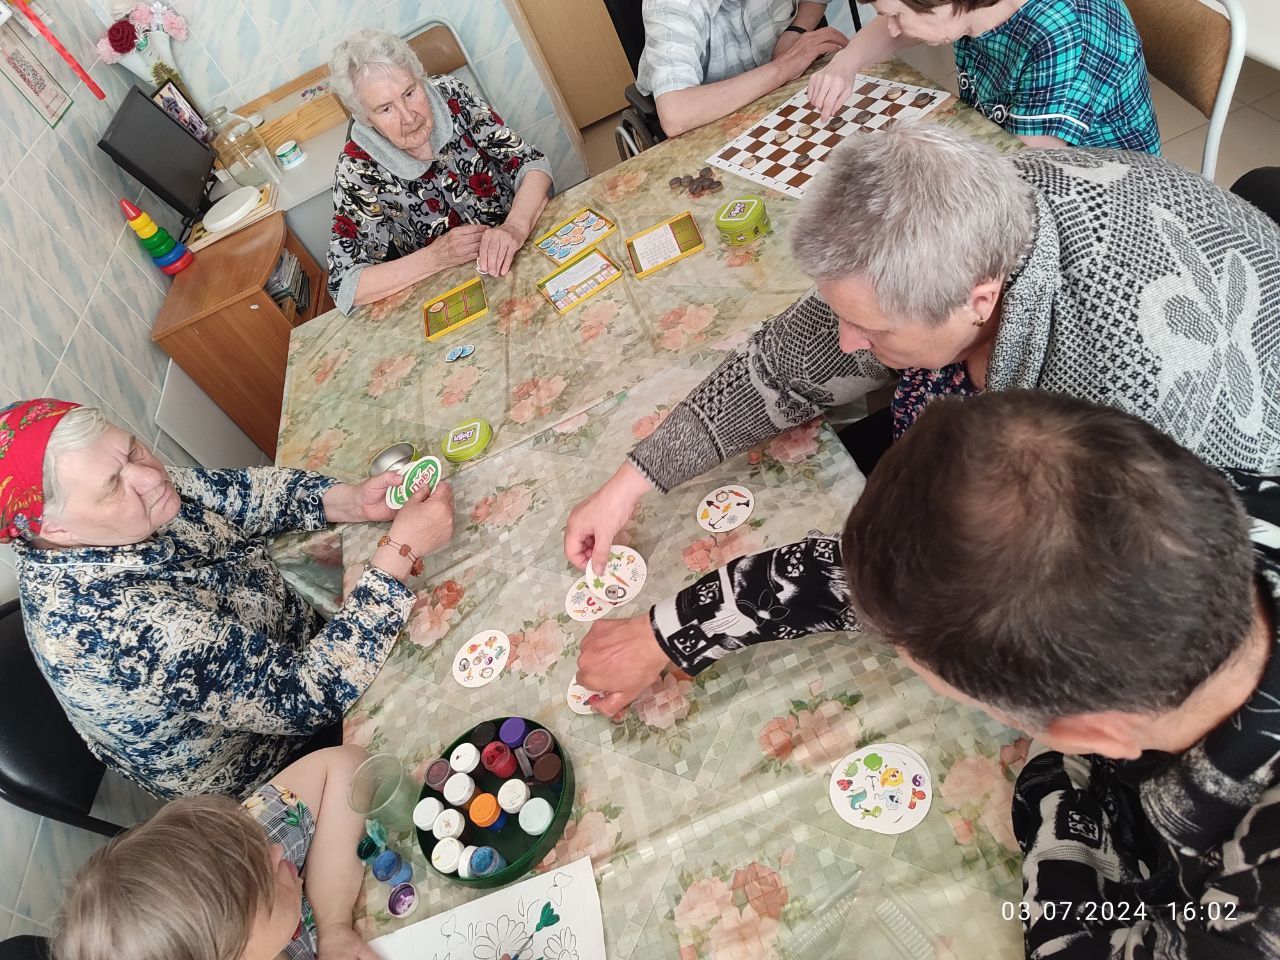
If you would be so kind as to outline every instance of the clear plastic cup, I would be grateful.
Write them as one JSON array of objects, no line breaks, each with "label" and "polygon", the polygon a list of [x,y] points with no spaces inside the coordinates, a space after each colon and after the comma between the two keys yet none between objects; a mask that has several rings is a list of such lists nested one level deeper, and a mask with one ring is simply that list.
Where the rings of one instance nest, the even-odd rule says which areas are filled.
[{"label": "clear plastic cup", "polygon": [[376,819],[390,832],[405,832],[413,827],[412,815],[418,799],[419,787],[397,757],[389,754],[377,754],[365,761],[354,773],[348,793],[348,803],[352,810],[369,819]]}]

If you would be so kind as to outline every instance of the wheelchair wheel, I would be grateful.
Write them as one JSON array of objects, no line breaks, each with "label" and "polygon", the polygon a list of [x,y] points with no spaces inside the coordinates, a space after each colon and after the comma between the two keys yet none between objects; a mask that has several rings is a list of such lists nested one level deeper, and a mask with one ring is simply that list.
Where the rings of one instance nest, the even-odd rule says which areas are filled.
[{"label": "wheelchair wheel", "polygon": [[649,129],[640,114],[634,108],[627,108],[620,114],[615,133],[615,140],[621,161],[637,155],[655,145],[658,141]]}]

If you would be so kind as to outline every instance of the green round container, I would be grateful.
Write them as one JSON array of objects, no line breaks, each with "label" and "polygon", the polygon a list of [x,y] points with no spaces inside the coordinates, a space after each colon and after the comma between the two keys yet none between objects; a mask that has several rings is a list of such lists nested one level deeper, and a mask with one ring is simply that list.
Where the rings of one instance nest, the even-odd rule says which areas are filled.
[{"label": "green round container", "polygon": [[492,439],[493,433],[491,425],[483,419],[473,418],[454,427],[445,437],[442,448],[443,455],[448,461],[456,463],[470,460],[478,456],[485,450]]},{"label": "green round container", "polygon": [[[509,814],[505,826],[497,832],[479,828],[467,818],[468,829],[473,836],[481,837],[507,860],[508,866],[495,874],[480,878],[464,879],[455,874],[442,874],[432,866],[431,855],[437,842],[432,833],[415,827],[418,843],[432,872],[452,882],[471,888],[488,889],[506,885],[519,879],[531,870],[551,851],[562,835],[572,811],[575,789],[573,769],[569,756],[563,750],[560,739],[550,730],[528,718],[524,719],[530,730],[545,729],[553,738],[563,765],[561,782],[554,787],[537,786],[530,782],[531,797],[542,797],[553,806],[552,824],[541,837],[531,837],[520,829],[517,815]],[[480,765],[471,774],[477,786],[477,791],[496,794],[504,781]],[[447,759],[460,744],[469,741],[475,727],[471,727],[448,746],[440,755]],[[424,783],[418,799],[434,797],[449,807],[442,794],[431,789]],[[507,716],[490,720],[498,730]]]},{"label": "green round container", "polygon": [[715,223],[724,243],[731,246],[741,246],[752,242],[770,231],[771,225],[763,198],[758,195],[744,195],[725,202],[719,209],[715,217]]}]

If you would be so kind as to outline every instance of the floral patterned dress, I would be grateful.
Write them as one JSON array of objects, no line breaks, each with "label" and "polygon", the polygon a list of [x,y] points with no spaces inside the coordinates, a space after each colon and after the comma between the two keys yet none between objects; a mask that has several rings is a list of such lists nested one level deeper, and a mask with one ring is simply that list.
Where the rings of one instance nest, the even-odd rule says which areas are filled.
[{"label": "floral patterned dress", "polygon": [[333,191],[334,213],[328,259],[329,289],[340,311],[352,313],[359,276],[365,266],[386,262],[427,247],[453,227],[467,222],[495,226],[504,223],[520,184],[532,170],[552,176],[550,164],[542,153],[505,124],[499,114],[462,82],[450,76],[436,76],[424,84],[433,124],[430,140],[434,159],[425,162],[409,156],[371,127],[358,121],[353,124],[351,137],[338,160]]}]

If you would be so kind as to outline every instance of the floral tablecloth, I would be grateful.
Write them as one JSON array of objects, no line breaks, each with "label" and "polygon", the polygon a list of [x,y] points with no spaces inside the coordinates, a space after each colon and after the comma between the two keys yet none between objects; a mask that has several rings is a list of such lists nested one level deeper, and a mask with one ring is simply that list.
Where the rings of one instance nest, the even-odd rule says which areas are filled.
[{"label": "floral tablecloth", "polygon": [[[798,82],[709,127],[660,146],[553,200],[542,228],[589,204],[620,224],[604,247],[618,260],[624,238],[688,207],[709,240],[705,251],[641,281],[629,275],[562,318],[532,288],[551,264],[526,247],[508,278],[485,280],[494,314],[432,344],[422,338],[420,303],[465,278],[466,270],[435,278],[349,319],[331,312],[293,332],[278,462],[358,479],[378,448],[402,438],[434,451],[446,430],[466,417],[484,416],[496,431],[487,454],[453,473],[458,518],[453,544],[427,562],[406,634],[345,725],[348,739],[399,755],[416,773],[460,732],[480,719],[514,713],[533,717],[555,731],[576,767],[578,792],[572,820],[544,867],[589,853],[596,867],[610,959],[765,960],[786,957],[1015,957],[1021,955],[1021,928],[1002,916],[1002,904],[1020,893],[1019,858],[1009,818],[1012,784],[1027,745],[983,714],[937,698],[883,645],[865,635],[828,635],[746,651],[691,680],[668,676],[640,699],[621,724],[570,714],[563,700],[587,626],[568,619],[562,602],[573,576],[560,542],[569,508],[606,479],[628,451],[747,333],[807,289],[784,240],[796,204],[778,193],[766,196],[776,233],[742,249],[717,244],[711,217],[718,202],[749,186],[726,175],[726,192],[697,200],[671,195],[669,178],[699,169],[708,155],[798,89]],[[814,421],[663,497],[648,498],[622,538],[648,558],[650,577],[640,602],[619,612],[628,616],[736,556],[792,541],[815,529],[836,532],[862,487],[862,477],[828,426]],[[896,837],[857,830],[837,818],[826,796],[833,761],[879,739],[906,743],[926,757],[935,780],[934,806],[920,827]],[[282,541],[275,552],[289,575],[316,604],[331,609],[382,531],[354,525],[328,534]],[[512,637],[511,662],[497,682],[472,691],[453,682],[449,663],[462,642],[487,627]],[[700,494],[729,479],[752,487],[758,503],[749,523],[727,534],[707,535],[693,520]],[[473,894],[437,879],[406,838],[423,900],[418,917],[450,908]],[[387,888],[369,877],[357,911],[369,936],[401,926],[386,911]],[[930,116],[1013,150],[1017,144],[963,105],[953,104]],[[895,63],[872,72],[929,86],[915,71]],[[473,357],[446,366],[443,352],[465,341],[477,345]],[[478,940],[476,957],[498,959],[515,945]],[[827,929],[843,905],[855,905],[848,921]]]}]

